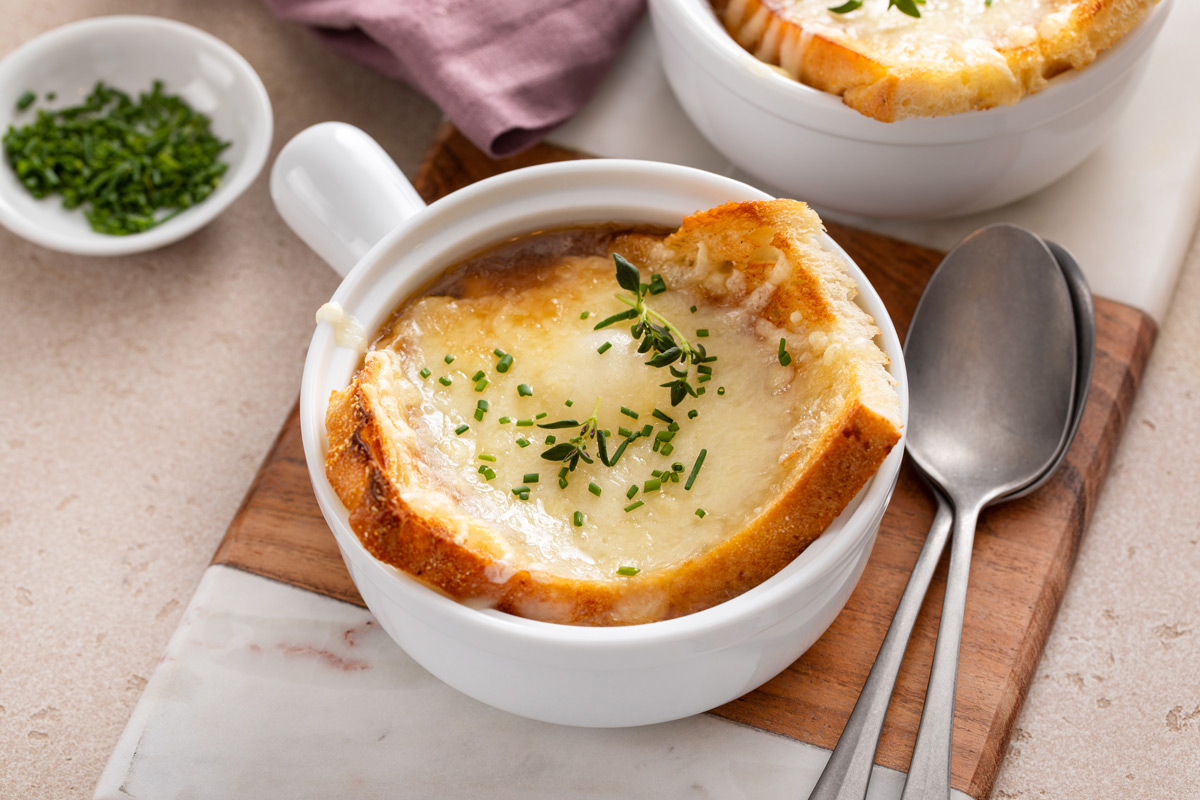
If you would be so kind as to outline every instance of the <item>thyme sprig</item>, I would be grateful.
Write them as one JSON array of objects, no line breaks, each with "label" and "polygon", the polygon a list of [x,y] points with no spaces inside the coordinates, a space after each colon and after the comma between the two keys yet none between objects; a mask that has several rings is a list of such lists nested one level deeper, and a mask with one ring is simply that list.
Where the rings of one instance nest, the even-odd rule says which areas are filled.
[{"label": "thyme sprig", "polygon": [[641,340],[637,353],[654,353],[645,364],[655,367],[667,367],[675,379],[660,386],[670,389],[671,406],[678,405],[687,396],[697,397],[698,393],[689,381],[690,365],[708,363],[717,358],[708,356],[702,344],[693,346],[678,328],[664,316],[647,305],[647,296],[660,293],[666,288],[660,276],[655,275],[649,283],[641,283],[639,270],[620,254],[614,253],[617,283],[631,295],[617,294],[616,298],[631,308],[605,318],[593,328],[599,330],[624,320],[636,320],[630,329],[633,337]]},{"label": "thyme sprig", "polygon": [[555,443],[540,455],[548,461],[565,462],[569,471],[574,471],[581,460],[590,465],[595,459],[588,449],[590,439],[596,442],[596,455],[604,466],[612,467],[616,465],[628,446],[638,439],[648,435],[644,429],[629,432],[610,456],[608,449],[608,440],[609,432],[599,426],[598,420],[600,399],[598,398],[592,415],[582,423],[574,419],[565,419],[538,425],[544,429],[563,429],[579,427],[579,432],[565,442]]}]

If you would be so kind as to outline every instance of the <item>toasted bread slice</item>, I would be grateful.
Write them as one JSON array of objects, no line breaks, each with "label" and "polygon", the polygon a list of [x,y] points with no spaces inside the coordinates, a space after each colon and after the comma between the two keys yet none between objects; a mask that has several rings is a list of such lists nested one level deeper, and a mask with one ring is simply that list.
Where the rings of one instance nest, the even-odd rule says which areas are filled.
[{"label": "toasted bread slice", "polygon": [[[819,218],[802,203],[780,200],[723,206],[691,216],[669,237],[635,233],[614,237],[609,246],[640,267],[643,282],[661,274],[667,290],[647,300],[717,360],[689,368],[695,393],[673,407],[663,383],[673,380],[667,368],[647,366],[626,321],[596,331],[594,322],[622,309],[611,258],[588,255],[496,277],[474,273],[447,292],[410,300],[379,339],[347,389],[333,393],[327,415],[329,480],[349,511],[349,522],[371,554],[459,600],[549,622],[593,625],[638,624],[690,614],[737,596],[778,572],[818,537],[870,479],[900,436],[900,406],[874,321],[854,301],[856,287],[841,259],[821,246]],[[607,466],[595,438],[582,438],[591,462],[549,461],[554,446],[570,440],[592,409],[600,429],[609,430]],[[620,460],[611,458],[622,437],[631,440]],[[569,413],[577,423],[544,428]],[[515,357],[502,372],[498,353]]]},{"label": "toasted bread slice", "polygon": [[866,0],[859,9],[840,14],[829,10],[840,3],[823,0],[714,0],[714,6],[730,35],[753,55],[802,83],[841,96],[847,106],[884,123],[915,117],[935,117],[1011,104],[1044,87],[1049,79],[1069,69],[1082,69],[1137,25],[1158,0],[1011,0],[933,0],[920,6],[921,18],[909,17],[882,0]]}]

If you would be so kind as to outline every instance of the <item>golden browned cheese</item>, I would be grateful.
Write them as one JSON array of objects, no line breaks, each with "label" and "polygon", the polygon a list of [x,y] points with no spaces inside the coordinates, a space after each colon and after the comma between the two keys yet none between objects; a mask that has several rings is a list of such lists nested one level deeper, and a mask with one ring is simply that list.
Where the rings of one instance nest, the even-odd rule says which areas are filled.
[{"label": "golden browned cheese", "polygon": [[[489,270],[486,256],[402,308],[373,344],[352,384],[332,397],[327,417],[329,479],[350,512],[350,524],[372,555],[465,602],[550,622],[601,625],[652,622],[702,610],[744,592],[782,569],[827,527],[872,476],[899,437],[900,406],[873,321],[853,300],[857,290],[841,258],[821,246],[819,218],[803,204],[785,200],[727,205],[691,216],[669,237],[629,231],[595,239],[596,247],[550,256],[532,239],[527,263]],[[642,282],[660,274],[667,290],[648,296],[648,305],[717,360],[688,368],[695,394],[672,406],[667,368],[646,365],[628,320],[597,330],[596,322],[625,309],[609,251],[619,252],[641,268]],[[575,436],[590,416],[608,433],[605,464],[595,437],[584,438],[587,457],[573,466],[542,456]],[[647,428],[648,435],[633,438],[613,464],[618,443]],[[545,428],[564,419],[577,424]],[[501,370],[501,353],[513,357]]]},{"label": "golden browned cheese", "polygon": [[829,10],[842,4],[835,0],[714,0],[714,7],[732,37],[749,52],[797,81],[843,97],[845,104],[871,118],[888,122],[909,118],[941,116],[1011,104],[1044,87],[1049,79],[1069,69],[1082,69],[1131,30],[1146,16],[1158,0],[991,0],[930,0],[919,6],[921,18],[913,18],[888,5],[887,0],[865,0],[859,9],[840,14]]}]

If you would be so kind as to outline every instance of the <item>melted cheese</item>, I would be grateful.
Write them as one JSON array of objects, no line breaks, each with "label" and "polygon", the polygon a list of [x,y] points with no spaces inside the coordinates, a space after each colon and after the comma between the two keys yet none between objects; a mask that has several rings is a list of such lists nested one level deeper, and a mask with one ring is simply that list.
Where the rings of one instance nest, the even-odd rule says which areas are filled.
[{"label": "melted cheese", "polygon": [[[780,331],[756,319],[751,308],[708,305],[689,290],[673,289],[650,298],[650,304],[716,357],[712,380],[702,384],[705,393],[673,407],[663,383],[671,379],[667,369],[646,366],[626,321],[596,332],[594,323],[626,308],[617,299],[611,259],[570,256],[519,288],[476,287],[464,297],[425,296],[408,305],[366,357],[382,361],[381,402],[391,415],[405,468],[396,479],[407,504],[451,523],[461,544],[475,537],[504,544],[496,579],[503,580],[515,568],[542,569],[577,578],[613,578],[620,566],[652,569],[675,564],[712,547],[743,527],[779,493],[787,472],[786,460],[813,396],[797,387],[795,366],[781,367],[777,353]],[[617,428],[666,430],[667,424],[652,415],[657,408],[680,423],[668,456],[652,451],[653,437],[635,440],[614,467],[580,462],[563,489],[558,482],[562,464],[541,459],[549,435],[566,442],[578,429],[549,430],[517,421],[585,420],[598,405],[599,424],[610,432],[609,453],[622,441]],[[671,470],[677,462],[685,467],[678,481],[646,493],[642,488],[654,470]],[[683,487],[702,448],[707,454],[690,492]],[[511,370],[498,373],[496,348],[514,356]],[[481,422],[474,417],[480,399],[489,404]],[[531,487],[526,501],[511,492],[518,486]],[[476,373],[483,372],[488,386],[477,392]],[[530,397],[518,393],[521,383],[533,389]],[[622,405],[638,414],[636,420],[620,412]],[[583,513],[583,525],[573,525],[575,511]],[[496,471],[489,481],[478,467]],[[631,485],[639,488],[632,500],[626,497]],[[639,500],[645,504],[628,512],[624,509]],[[696,329],[708,329],[708,337],[696,337]]]},{"label": "melted cheese", "polygon": [[[1006,73],[1008,64],[1001,50],[1035,46],[1038,40],[1052,38],[1066,26],[1078,2],[1074,0],[996,0],[989,6],[982,0],[929,0],[920,7],[921,17],[916,19],[888,6],[888,0],[865,0],[858,10],[842,14],[832,12],[829,0],[764,0],[777,17],[802,27],[803,35],[783,49],[771,39],[768,17],[748,21],[743,44],[749,45],[756,35],[765,37],[758,45],[756,54],[773,62],[777,58],[787,72],[795,76],[808,41],[815,35],[834,41],[886,64],[952,69],[984,65]],[[742,17],[741,1],[732,0],[729,7],[734,19]]]}]

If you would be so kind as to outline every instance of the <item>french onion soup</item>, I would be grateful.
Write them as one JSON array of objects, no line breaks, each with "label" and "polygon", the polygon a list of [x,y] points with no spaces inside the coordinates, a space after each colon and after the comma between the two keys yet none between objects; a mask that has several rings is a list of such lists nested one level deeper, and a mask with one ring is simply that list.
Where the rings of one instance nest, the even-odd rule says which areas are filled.
[{"label": "french onion soup", "polygon": [[853,301],[857,289],[842,258],[822,246],[820,219],[801,202],[778,200],[725,205],[691,215],[674,233],[621,224],[544,232],[505,242],[451,269],[429,289],[403,303],[374,339],[350,385],[332,395],[327,417],[327,477],[349,511],[350,525],[373,556],[466,603],[556,623],[607,625],[653,622],[702,610],[749,590],[788,564],[829,525],[869,480],[900,436],[900,405],[873,320]]}]

